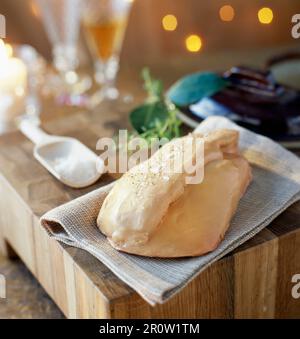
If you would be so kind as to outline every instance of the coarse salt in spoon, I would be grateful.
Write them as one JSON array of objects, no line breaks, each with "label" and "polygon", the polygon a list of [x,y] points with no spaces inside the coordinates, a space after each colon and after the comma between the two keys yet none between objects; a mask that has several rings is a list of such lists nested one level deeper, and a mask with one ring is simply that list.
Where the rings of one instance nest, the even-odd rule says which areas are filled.
[{"label": "coarse salt in spoon", "polygon": [[91,185],[97,181],[104,172],[104,161],[83,144],[74,138],[49,135],[39,128],[38,125],[24,118],[19,124],[19,129],[35,144],[34,151],[34,157],[54,176],[63,183],[68,186],[75,188],[82,188]]}]

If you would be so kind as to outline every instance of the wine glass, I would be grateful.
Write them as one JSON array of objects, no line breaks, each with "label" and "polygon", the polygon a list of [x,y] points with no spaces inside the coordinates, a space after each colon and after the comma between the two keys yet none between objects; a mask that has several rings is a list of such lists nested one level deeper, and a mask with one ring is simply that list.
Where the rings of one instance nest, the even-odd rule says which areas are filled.
[{"label": "wine glass", "polygon": [[[82,77],[78,74],[77,69],[79,65],[78,58],[78,42],[80,27],[80,19],[83,1],[81,0],[35,0],[41,16],[47,34],[52,45],[53,63],[60,76],[60,83],[65,91],[71,94],[77,93],[82,93],[91,87],[91,79],[86,76]],[[53,79],[53,90],[59,84]],[[61,87],[57,90],[60,91]]]},{"label": "wine glass", "polygon": [[131,7],[133,0],[85,0],[85,4],[83,12],[82,24],[86,38],[87,44],[95,61],[95,80],[102,88],[93,96],[97,103],[104,99],[113,100],[119,98],[119,92],[115,85],[116,78],[119,68],[119,57],[123,42]]}]

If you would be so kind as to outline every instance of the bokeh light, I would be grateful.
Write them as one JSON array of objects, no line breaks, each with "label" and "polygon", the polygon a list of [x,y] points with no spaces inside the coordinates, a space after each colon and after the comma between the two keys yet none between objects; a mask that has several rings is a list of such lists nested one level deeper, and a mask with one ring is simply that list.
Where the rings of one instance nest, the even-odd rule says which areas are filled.
[{"label": "bokeh light", "polygon": [[189,52],[195,52],[193,53],[200,51],[202,47],[202,41],[200,37],[200,36],[193,34],[187,37],[185,41],[186,47]]},{"label": "bokeh light", "polygon": [[178,23],[176,16],[172,15],[173,14],[168,14],[163,17],[162,22],[163,28],[167,31],[172,31],[176,30]]},{"label": "bokeh light", "polygon": [[273,21],[273,17],[274,17],[272,9],[265,7],[263,8],[261,8],[258,12],[258,18],[260,23],[265,24],[269,24]]},{"label": "bokeh light", "polygon": [[222,21],[229,22],[233,20],[235,15],[235,11],[233,7],[229,5],[225,5],[221,7],[219,13],[220,18]]}]

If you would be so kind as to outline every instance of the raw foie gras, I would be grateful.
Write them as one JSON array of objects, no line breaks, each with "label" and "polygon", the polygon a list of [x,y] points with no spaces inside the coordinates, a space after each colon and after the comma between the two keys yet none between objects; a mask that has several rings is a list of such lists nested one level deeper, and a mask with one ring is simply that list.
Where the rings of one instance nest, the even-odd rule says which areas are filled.
[{"label": "raw foie gras", "polygon": [[[175,257],[198,256],[212,251],[218,246],[230,224],[231,219],[237,208],[239,201],[251,180],[251,169],[248,161],[238,153],[238,132],[231,130],[218,130],[203,136],[204,144],[204,178],[199,184],[186,184],[186,173],[172,173],[166,177],[160,171],[154,172],[147,172],[140,170],[146,165],[154,167],[160,166],[164,155],[180,150],[177,145],[185,137],[174,140],[165,145],[147,161],[132,168],[118,180],[106,198],[99,213],[97,224],[102,233],[106,235],[111,245],[120,251],[150,257]],[[192,137],[200,137],[195,132]]]}]

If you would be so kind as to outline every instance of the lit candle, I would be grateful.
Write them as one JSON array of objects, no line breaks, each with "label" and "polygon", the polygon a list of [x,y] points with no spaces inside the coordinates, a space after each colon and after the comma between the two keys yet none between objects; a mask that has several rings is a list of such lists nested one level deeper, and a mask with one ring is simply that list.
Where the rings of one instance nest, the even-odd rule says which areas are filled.
[{"label": "lit candle", "polygon": [[10,45],[3,44],[5,43],[0,38],[0,122],[9,122],[13,121],[16,116],[22,114],[24,110],[25,102],[25,94],[27,77],[27,73],[25,64],[19,59],[12,57],[12,49]]}]

